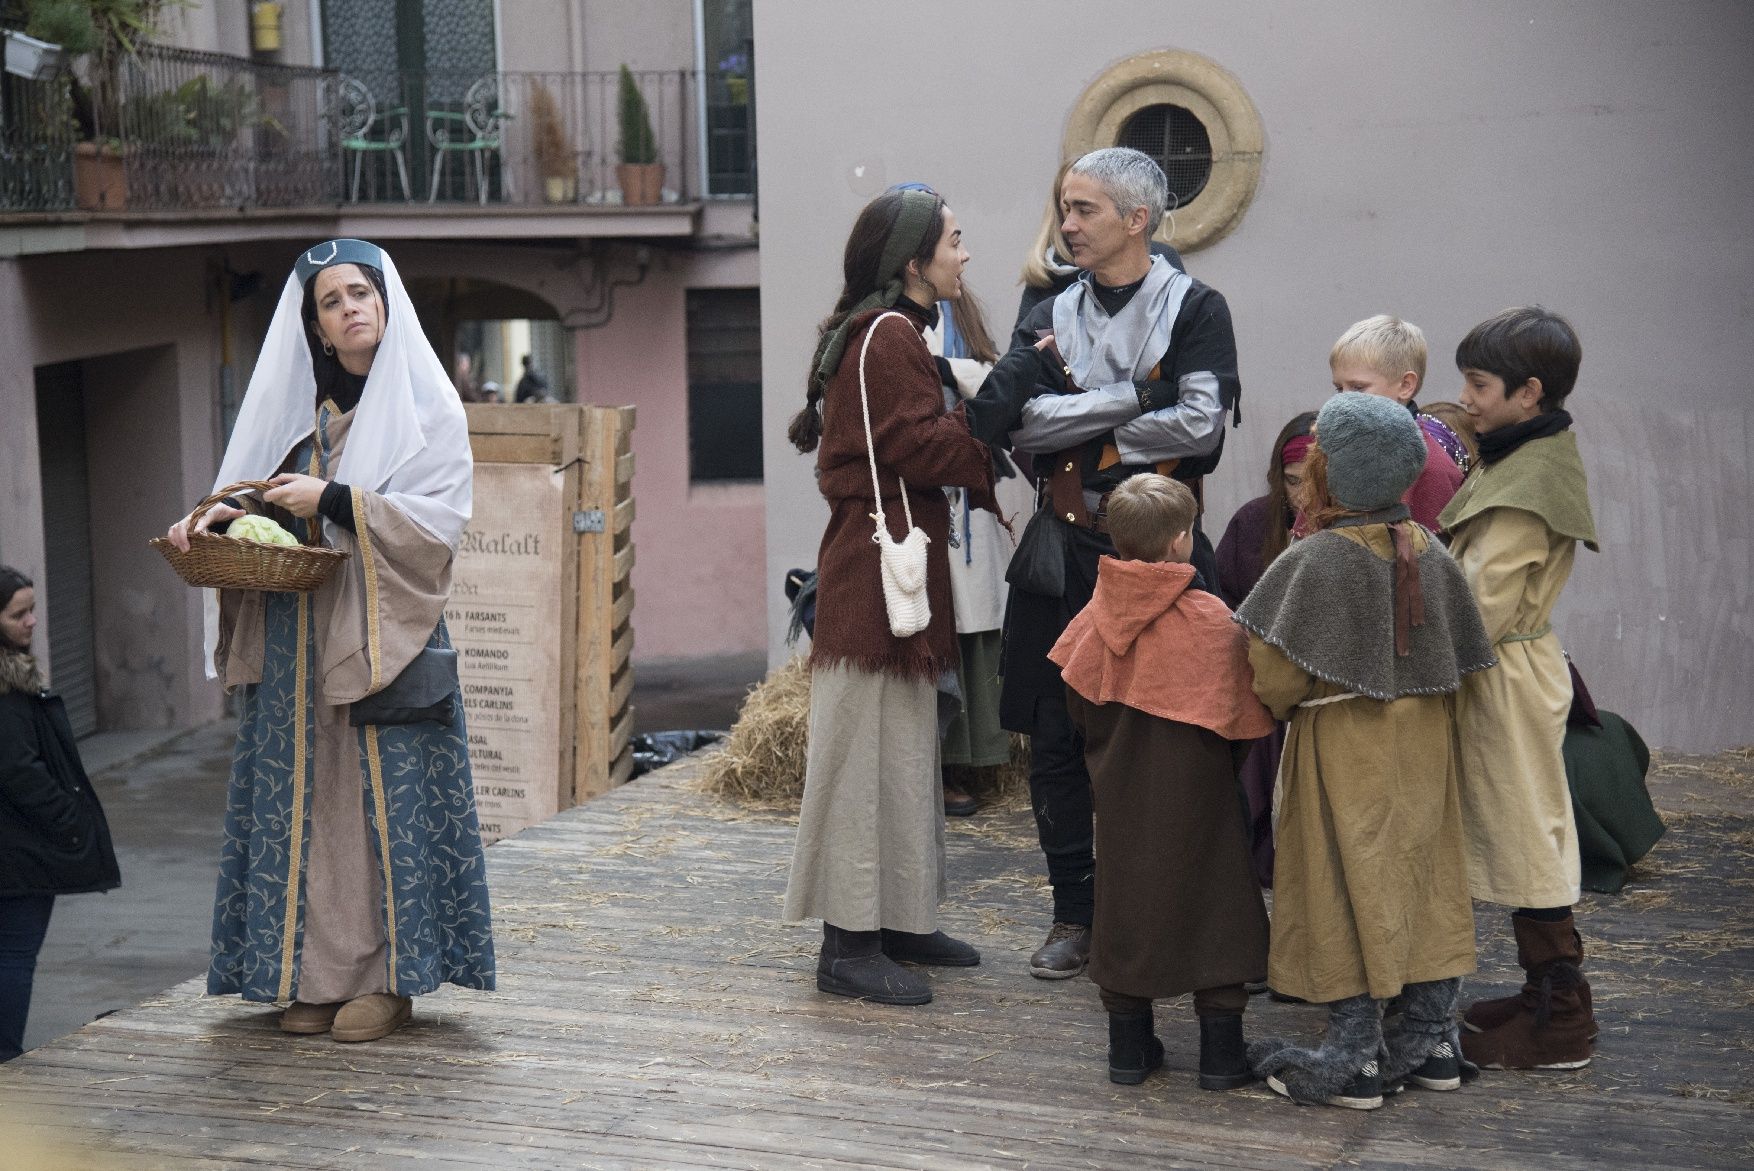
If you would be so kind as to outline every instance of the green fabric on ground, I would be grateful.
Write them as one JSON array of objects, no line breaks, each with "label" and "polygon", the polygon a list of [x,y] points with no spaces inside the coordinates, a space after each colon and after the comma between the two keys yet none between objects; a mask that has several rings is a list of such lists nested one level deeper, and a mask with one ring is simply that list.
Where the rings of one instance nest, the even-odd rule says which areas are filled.
[{"label": "green fabric on ground", "polygon": [[1645,782],[1650,760],[1649,750],[1636,731],[1617,714],[1597,710],[1603,727],[1567,727],[1563,747],[1565,768],[1571,792],[1582,863],[1582,884],[1585,889],[1605,893],[1618,893],[1625,884],[1630,866],[1650,850],[1666,829],[1652,803]]}]

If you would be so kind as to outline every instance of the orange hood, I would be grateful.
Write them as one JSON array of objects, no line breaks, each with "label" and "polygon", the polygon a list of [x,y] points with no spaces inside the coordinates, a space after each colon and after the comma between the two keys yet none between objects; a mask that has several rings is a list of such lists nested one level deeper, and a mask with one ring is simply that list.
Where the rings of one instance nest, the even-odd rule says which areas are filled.
[{"label": "orange hood", "polygon": [[1254,694],[1247,656],[1247,637],[1218,596],[1189,588],[1195,571],[1191,564],[1126,561],[1103,556],[1096,586],[1091,602],[1074,618],[1049,654],[1068,686],[1091,703],[1120,703],[1154,716],[1204,727],[1230,740],[1255,739],[1272,731],[1273,719]]}]

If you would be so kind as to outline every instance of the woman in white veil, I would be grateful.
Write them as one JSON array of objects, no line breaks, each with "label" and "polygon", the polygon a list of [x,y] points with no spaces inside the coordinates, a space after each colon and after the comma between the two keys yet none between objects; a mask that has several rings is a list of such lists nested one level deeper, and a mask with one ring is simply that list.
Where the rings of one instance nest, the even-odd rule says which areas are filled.
[{"label": "woman in white veil", "polygon": [[[285,285],[215,484],[272,478],[271,490],[214,508],[192,527],[219,529],[249,512],[265,513],[302,538],[316,525],[324,543],[352,554],[319,591],[302,594],[224,589],[207,600],[208,672],[243,694],[243,711],[231,782],[215,910],[208,992],[285,1005],[282,1030],[360,1042],[388,1035],[410,1017],[412,998],[447,982],[482,990],[495,987],[490,915],[455,658],[443,620],[455,553],[470,514],[472,467],[465,415],[387,253],[366,241],[341,239],[319,245],[303,254]],[[187,545],[187,517],[169,531],[173,543]]]}]

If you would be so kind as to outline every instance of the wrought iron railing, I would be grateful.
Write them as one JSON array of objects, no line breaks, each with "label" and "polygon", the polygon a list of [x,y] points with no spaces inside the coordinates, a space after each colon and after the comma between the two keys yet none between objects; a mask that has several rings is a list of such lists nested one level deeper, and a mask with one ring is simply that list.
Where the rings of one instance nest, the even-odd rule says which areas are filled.
[{"label": "wrought iron railing", "polygon": [[70,94],[64,79],[35,81],[0,72],[0,210],[55,211],[75,207],[72,164],[74,147],[78,138]]},{"label": "wrought iron railing", "polygon": [[157,209],[306,206],[336,201],[341,193],[321,114],[329,74],[321,69],[261,64],[220,54],[148,46],[122,64],[118,127],[126,178],[128,208]]},{"label": "wrought iron railing", "polygon": [[[627,75],[650,124],[652,166],[628,170],[622,125],[623,83],[619,72],[452,74],[420,71],[351,76],[330,70],[268,65],[218,54],[145,46],[110,79],[90,78],[74,92],[66,75],[46,83],[8,79],[0,93],[0,211],[119,210],[294,207],[347,202],[613,206],[754,193],[753,119],[749,83],[714,72],[654,71]],[[92,189],[100,161],[118,173],[98,195]]]},{"label": "wrought iron railing", "polygon": [[348,199],[361,201],[474,202],[522,205],[567,203],[604,206],[689,200],[704,194],[697,148],[699,119],[697,75],[683,70],[630,73],[651,128],[652,156],[662,175],[624,171],[620,75],[615,72],[509,72],[474,75],[411,72],[342,78],[337,104]]}]

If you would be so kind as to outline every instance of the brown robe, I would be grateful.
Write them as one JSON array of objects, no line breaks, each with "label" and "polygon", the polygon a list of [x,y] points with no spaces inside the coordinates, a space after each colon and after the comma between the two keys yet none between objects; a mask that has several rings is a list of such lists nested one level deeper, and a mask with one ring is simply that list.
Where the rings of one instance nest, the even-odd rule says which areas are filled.
[{"label": "brown robe", "polygon": [[1187,563],[1152,563],[1103,557],[1091,602],[1074,618],[1049,654],[1067,682],[1067,713],[1084,738],[1095,808],[1095,907],[1089,975],[1105,991],[1152,999],[1262,979],[1267,965],[1268,922],[1251,863],[1251,842],[1236,770],[1252,739],[1271,729],[1271,718],[1252,693],[1244,634],[1218,596],[1190,588],[1195,570]]},{"label": "brown robe", "polygon": [[1269,925],[1260,890],[1254,877],[1237,767],[1249,743],[1229,741],[1204,728],[1156,717],[1118,703],[1093,704],[1068,688],[1068,715],[1084,737],[1095,808],[1095,913],[1088,975],[1103,989],[1139,998],[1159,998],[1262,979],[1267,969]]},{"label": "brown robe", "polygon": [[[1386,702],[1359,696],[1320,703],[1325,698],[1353,693],[1316,677],[1251,632],[1248,650],[1256,693],[1277,718],[1289,720],[1275,805],[1276,859],[1269,981],[1277,991],[1322,1004],[1366,993],[1377,1000],[1393,997],[1407,984],[1446,979],[1475,971],[1474,927],[1463,846],[1453,694],[1409,695]],[[1330,530],[1388,560],[1394,557],[1388,526],[1382,524]],[[1421,531],[1414,542],[1420,552],[1428,539]]]}]

